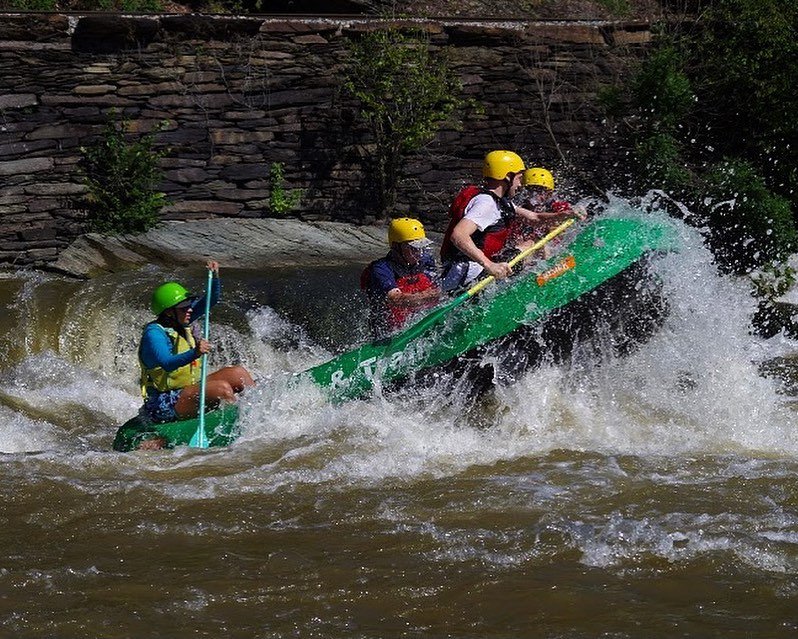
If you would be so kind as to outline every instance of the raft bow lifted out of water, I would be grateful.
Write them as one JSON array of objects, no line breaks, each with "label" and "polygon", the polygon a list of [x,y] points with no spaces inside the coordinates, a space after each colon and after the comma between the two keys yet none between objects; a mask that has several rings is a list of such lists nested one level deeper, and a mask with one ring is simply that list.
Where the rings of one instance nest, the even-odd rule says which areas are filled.
[{"label": "raft bow lifted out of water", "polygon": [[664,224],[640,219],[613,218],[594,221],[586,226],[561,253],[545,262],[541,270],[529,270],[497,284],[494,290],[469,303],[464,303],[472,291],[435,310],[401,333],[384,340],[368,343],[300,374],[325,389],[334,402],[366,396],[377,385],[388,385],[430,368],[445,365],[479,347],[504,338],[520,328],[532,325],[554,311],[565,307],[650,254],[676,250],[674,230]]},{"label": "raft bow lifted out of water", "polygon": [[[493,278],[489,278],[448,303],[435,309],[404,331],[387,339],[369,343],[340,355],[325,363],[297,374],[296,380],[309,380],[324,389],[332,401],[338,402],[367,396],[376,385],[388,385],[424,371],[456,361],[458,357],[491,343],[502,345],[501,340],[552,315],[558,310],[577,306],[574,302],[638,263],[649,254],[676,250],[674,231],[666,224],[638,219],[613,218],[595,221],[585,226],[560,254],[544,262],[542,268],[528,270],[496,284],[490,292],[471,300],[478,292],[490,284]],[[168,447],[188,444],[198,429],[199,418],[154,425],[137,416],[119,428],[113,446],[118,451],[134,450],[145,440],[160,437],[166,440]],[[228,446],[238,435],[236,405],[227,405],[205,415],[205,431],[210,446]],[[537,245],[543,244],[570,225],[571,220],[559,227]]]}]

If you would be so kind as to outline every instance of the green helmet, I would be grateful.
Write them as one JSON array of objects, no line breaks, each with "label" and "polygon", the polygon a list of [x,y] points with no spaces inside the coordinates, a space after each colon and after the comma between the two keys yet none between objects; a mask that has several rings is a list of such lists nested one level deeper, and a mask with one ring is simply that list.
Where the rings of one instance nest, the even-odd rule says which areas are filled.
[{"label": "green helmet", "polygon": [[187,290],[180,284],[176,282],[167,282],[156,288],[152,296],[151,305],[151,310],[156,316],[160,315],[163,311],[172,307],[189,298],[190,296]]}]

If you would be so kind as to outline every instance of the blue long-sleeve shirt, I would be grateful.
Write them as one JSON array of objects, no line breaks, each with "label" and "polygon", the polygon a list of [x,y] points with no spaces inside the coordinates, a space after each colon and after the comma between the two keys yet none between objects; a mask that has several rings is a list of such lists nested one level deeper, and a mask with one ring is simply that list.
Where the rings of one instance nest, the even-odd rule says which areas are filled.
[{"label": "blue long-sleeve shirt", "polygon": [[[172,342],[162,326],[156,322],[151,322],[145,326],[139,348],[139,358],[147,369],[159,367],[168,372],[173,371],[192,362],[199,356],[195,350],[191,350],[178,354],[172,354]],[[203,316],[205,312],[205,295],[191,303],[191,312],[192,324]],[[214,277],[212,281],[210,305],[214,306],[219,300],[221,296],[221,285],[219,277]]]}]

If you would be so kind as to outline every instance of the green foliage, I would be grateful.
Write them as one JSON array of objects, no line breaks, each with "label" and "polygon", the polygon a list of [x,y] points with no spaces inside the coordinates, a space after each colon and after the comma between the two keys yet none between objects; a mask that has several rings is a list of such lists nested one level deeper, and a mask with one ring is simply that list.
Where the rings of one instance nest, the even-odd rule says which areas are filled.
[{"label": "green foliage", "polygon": [[[608,115],[622,122],[631,157],[636,188],[664,188],[690,204],[708,230],[709,241],[720,267],[727,272],[744,273],[780,262],[798,246],[798,235],[791,211],[798,206],[798,106],[792,79],[798,76],[798,5],[784,0],[717,0],[707,4],[698,22],[670,30],[664,28],[657,43],[630,83],[628,93],[605,92],[602,102]],[[757,284],[758,292],[765,294],[767,286]]]},{"label": "green foliage", "polygon": [[671,191],[680,191],[688,186],[692,177],[682,158],[681,144],[672,134],[664,132],[660,133],[653,133],[641,138],[636,145],[635,152],[641,174],[645,183]]},{"label": "green foliage", "polygon": [[726,154],[742,155],[754,163],[773,185],[777,185],[781,194],[790,198],[794,207],[798,206],[798,123],[798,95],[794,87],[798,71],[798,4],[790,0],[715,0],[703,17],[701,36],[695,44],[692,69],[698,88],[703,111],[714,126],[706,137],[715,148]]},{"label": "green foliage", "polygon": [[596,98],[602,110],[607,116],[615,118],[621,117],[625,114],[626,106],[624,102],[624,90],[619,86],[611,85],[609,86],[601,86],[598,90]]},{"label": "green foliage", "polygon": [[25,11],[67,11],[120,11],[134,13],[151,13],[162,12],[166,9],[164,3],[159,0],[0,0],[0,9],[7,5],[9,9]]},{"label": "green foliage", "polygon": [[377,210],[382,213],[390,213],[395,203],[397,185],[404,159],[434,139],[441,123],[451,116],[454,110],[463,106],[464,102],[459,98],[460,84],[441,53],[432,50],[425,33],[389,28],[364,34],[360,39],[349,41],[350,64],[345,76],[344,88],[359,102],[359,114],[371,133],[375,144],[372,156],[374,176],[377,189]]},{"label": "green foliage", "polygon": [[798,67],[798,40],[795,35],[798,24],[798,5],[790,0],[716,0],[704,17],[704,30],[697,47],[697,58],[702,64],[696,67],[696,74],[708,85],[707,98],[713,98],[713,103],[747,130],[761,133],[775,129],[776,135],[795,130],[795,121],[786,120],[785,115],[798,113],[798,101],[794,89],[794,80]]},{"label": "green foliage", "polygon": [[684,164],[684,146],[681,139],[695,101],[691,83],[684,70],[684,64],[682,56],[672,42],[665,38],[641,64],[629,85],[628,93],[624,95],[619,87],[605,88],[601,94],[605,112],[611,117],[624,116],[624,109],[628,109],[635,124],[632,134],[635,183],[638,189],[660,188],[675,192],[684,191],[693,180],[693,172]]},{"label": "green foliage", "polygon": [[270,188],[269,207],[272,212],[277,215],[282,216],[294,209],[300,202],[302,195],[301,190],[285,191],[284,169],[282,163],[275,162],[270,165]]},{"label": "green foliage", "polygon": [[46,12],[55,11],[59,9],[57,0],[8,0],[8,3],[0,3],[0,9],[6,8],[10,10],[28,11],[39,12],[39,11]]},{"label": "green foliage", "polygon": [[612,14],[618,16],[624,16],[630,13],[631,7],[629,0],[598,0],[598,4],[604,7]]},{"label": "green foliage", "polygon": [[632,92],[634,103],[645,118],[649,129],[664,132],[674,132],[682,123],[691,110],[695,100],[690,80],[684,71],[684,63],[682,57],[671,44],[666,44],[653,52],[643,63],[632,84]]},{"label": "green foliage", "polygon": [[102,136],[90,146],[82,147],[80,165],[88,191],[84,204],[87,211],[87,222],[90,230],[112,234],[142,233],[155,226],[159,220],[159,212],[165,203],[165,195],[154,190],[162,176],[158,163],[164,152],[153,151],[154,131],[128,142],[126,134],[130,125],[126,119],[117,124],[112,114],[107,123]]},{"label": "green foliage", "polygon": [[752,274],[751,279],[757,297],[772,301],[788,292],[798,280],[796,270],[788,264],[776,261],[767,264],[759,271]]},{"label": "green foliage", "polygon": [[720,267],[724,270],[741,274],[775,261],[783,260],[798,247],[798,232],[793,221],[789,201],[769,191],[762,178],[750,163],[738,160],[726,160],[714,167],[707,176],[705,197],[702,211],[710,229],[709,239]]},{"label": "green foliage", "polygon": [[154,13],[164,11],[164,4],[159,0],[96,0],[98,10],[113,11],[120,11],[134,13]]}]

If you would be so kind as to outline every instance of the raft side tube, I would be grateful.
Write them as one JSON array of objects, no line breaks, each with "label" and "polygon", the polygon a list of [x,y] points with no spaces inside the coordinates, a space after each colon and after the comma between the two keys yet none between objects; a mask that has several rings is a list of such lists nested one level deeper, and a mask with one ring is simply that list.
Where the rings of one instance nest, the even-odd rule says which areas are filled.
[{"label": "raft side tube", "polygon": [[[118,429],[112,445],[114,450],[121,452],[128,452],[137,449],[141,443],[149,439],[162,438],[167,441],[167,448],[188,444],[198,427],[200,421],[197,417],[189,419],[163,423],[153,423],[139,414],[126,422]],[[239,408],[234,404],[227,404],[205,414],[205,431],[210,447],[225,446],[233,442],[240,433],[237,422]]]}]

